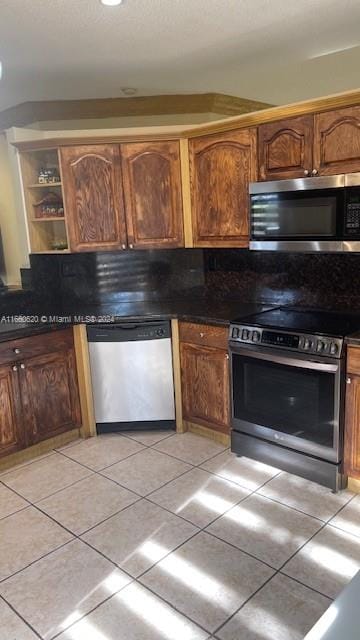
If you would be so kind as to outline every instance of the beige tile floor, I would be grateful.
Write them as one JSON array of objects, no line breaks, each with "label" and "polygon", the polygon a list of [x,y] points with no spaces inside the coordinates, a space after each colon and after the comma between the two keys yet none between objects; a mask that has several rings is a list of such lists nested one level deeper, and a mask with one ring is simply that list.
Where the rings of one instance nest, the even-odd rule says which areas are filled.
[{"label": "beige tile floor", "polygon": [[301,640],[360,567],[360,498],[347,491],[336,495],[316,485],[246,458],[237,458],[222,446],[192,434],[175,435],[171,432],[131,433],[76,442],[0,475],[0,640],[53,640],[165,640]]}]

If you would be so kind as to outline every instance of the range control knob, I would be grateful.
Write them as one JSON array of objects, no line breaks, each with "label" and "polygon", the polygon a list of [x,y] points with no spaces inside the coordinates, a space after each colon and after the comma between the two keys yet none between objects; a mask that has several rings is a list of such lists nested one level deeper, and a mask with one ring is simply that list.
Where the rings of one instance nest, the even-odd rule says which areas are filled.
[{"label": "range control knob", "polygon": [[232,332],[232,337],[234,338],[238,338],[239,336],[239,329],[237,327],[233,327]]},{"label": "range control knob", "polygon": [[324,342],[320,340],[317,342],[317,346],[316,348],[317,352],[322,352],[324,350],[325,346]]},{"label": "range control knob", "polygon": [[160,328],[158,330],[157,328],[156,334],[159,338],[160,337],[164,336],[164,329]]},{"label": "range control knob", "polygon": [[260,333],[257,331],[253,331],[252,336],[252,341],[256,343],[259,342],[260,338]]},{"label": "range control knob", "polygon": [[308,338],[305,338],[303,346],[304,349],[307,350],[310,348],[311,342]]},{"label": "range control knob", "polygon": [[330,354],[332,355],[336,355],[338,352],[338,347],[337,343],[333,342],[332,342],[330,346]]},{"label": "range control knob", "polygon": [[243,340],[248,340],[249,338],[249,333],[248,329],[243,329],[242,332],[242,336],[241,336]]}]

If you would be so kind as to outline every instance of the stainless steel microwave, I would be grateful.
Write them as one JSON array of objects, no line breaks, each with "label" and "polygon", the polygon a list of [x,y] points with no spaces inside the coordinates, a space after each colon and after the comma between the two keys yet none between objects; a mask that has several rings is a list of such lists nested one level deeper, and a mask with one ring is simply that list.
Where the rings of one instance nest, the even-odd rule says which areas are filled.
[{"label": "stainless steel microwave", "polygon": [[250,183],[250,249],[259,250],[317,252],[317,251],[332,252],[351,251],[360,252],[360,173],[321,177]]}]

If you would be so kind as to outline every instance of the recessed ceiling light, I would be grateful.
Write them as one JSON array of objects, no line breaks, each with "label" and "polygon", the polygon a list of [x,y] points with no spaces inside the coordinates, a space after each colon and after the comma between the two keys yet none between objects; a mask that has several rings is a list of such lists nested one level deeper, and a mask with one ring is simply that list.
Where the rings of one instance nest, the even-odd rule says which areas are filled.
[{"label": "recessed ceiling light", "polygon": [[105,5],[106,6],[117,6],[121,4],[122,2],[122,0],[100,0],[101,4]]},{"label": "recessed ceiling light", "polygon": [[137,93],[137,89],[136,88],[124,87],[126,88],[121,88],[121,92],[126,96],[132,96],[136,94]]}]

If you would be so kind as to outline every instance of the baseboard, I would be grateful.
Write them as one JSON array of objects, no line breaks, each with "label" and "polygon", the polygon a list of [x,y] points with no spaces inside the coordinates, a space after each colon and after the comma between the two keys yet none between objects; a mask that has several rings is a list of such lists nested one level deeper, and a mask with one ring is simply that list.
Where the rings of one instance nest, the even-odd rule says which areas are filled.
[{"label": "baseboard", "polygon": [[353,478],[349,477],[348,480],[348,489],[355,493],[360,493],[360,479],[356,478]]},{"label": "baseboard", "polygon": [[227,447],[230,446],[230,435],[222,433],[206,427],[187,421],[183,421],[183,426],[185,431],[189,431],[195,434],[200,435],[206,437]]},{"label": "baseboard", "polygon": [[17,452],[9,455],[0,460],[0,473],[20,464],[28,462],[32,459],[47,453],[54,449],[65,445],[81,437],[80,429],[78,428],[72,430],[48,439]]}]

